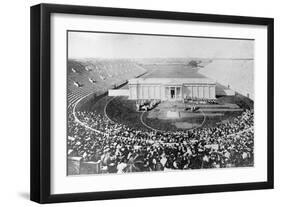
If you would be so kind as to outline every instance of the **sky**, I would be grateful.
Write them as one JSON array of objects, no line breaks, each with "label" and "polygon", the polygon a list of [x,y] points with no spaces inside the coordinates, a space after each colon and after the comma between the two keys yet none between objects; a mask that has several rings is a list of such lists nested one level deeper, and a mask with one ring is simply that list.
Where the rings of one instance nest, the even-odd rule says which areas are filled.
[{"label": "sky", "polygon": [[221,39],[215,38],[182,37],[168,36],[143,35],[127,34],[99,33],[89,32],[68,32],[68,56],[70,59],[87,58],[185,58],[189,57],[200,58],[254,58],[254,40]]}]

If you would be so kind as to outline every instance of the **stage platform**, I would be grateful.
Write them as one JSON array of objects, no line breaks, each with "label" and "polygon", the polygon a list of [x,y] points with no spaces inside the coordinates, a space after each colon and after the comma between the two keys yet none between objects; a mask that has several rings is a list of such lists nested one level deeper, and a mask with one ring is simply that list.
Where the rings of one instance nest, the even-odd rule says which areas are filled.
[{"label": "stage platform", "polygon": [[[165,101],[160,103],[157,107],[150,111],[148,117],[150,118],[169,119],[178,119],[190,117],[190,118],[194,117],[211,116],[222,116],[226,112],[237,112],[244,111],[238,105],[234,104],[227,103],[225,104],[192,104],[184,103],[179,101],[177,102],[173,102]],[[194,111],[186,110],[186,109],[191,107],[194,106],[198,107],[198,110]]]}]

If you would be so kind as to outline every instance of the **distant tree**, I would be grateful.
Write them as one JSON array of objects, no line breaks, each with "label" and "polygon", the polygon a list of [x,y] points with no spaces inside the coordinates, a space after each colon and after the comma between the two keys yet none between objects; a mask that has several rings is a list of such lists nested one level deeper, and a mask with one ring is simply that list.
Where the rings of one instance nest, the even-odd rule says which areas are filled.
[{"label": "distant tree", "polygon": [[194,60],[192,60],[187,64],[190,66],[194,68],[198,67],[198,62]]}]

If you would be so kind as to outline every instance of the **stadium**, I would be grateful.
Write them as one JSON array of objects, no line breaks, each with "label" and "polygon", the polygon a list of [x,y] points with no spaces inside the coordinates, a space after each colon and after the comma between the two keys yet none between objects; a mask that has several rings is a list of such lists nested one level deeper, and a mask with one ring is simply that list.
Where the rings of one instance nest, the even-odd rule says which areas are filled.
[{"label": "stadium", "polygon": [[242,77],[253,77],[253,59],[218,59],[196,58],[178,58],[122,59],[83,58],[85,59],[69,59],[67,65],[67,139],[68,175],[164,171],[190,169],[229,168],[230,167],[248,167],[254,165],[254,103],[253,80],[250,78],[246,80]]}]

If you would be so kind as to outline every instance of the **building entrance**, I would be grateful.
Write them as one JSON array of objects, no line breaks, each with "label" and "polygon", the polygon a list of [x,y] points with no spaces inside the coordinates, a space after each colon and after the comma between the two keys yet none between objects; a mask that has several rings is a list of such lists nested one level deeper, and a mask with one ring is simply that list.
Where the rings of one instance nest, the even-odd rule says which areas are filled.
[{"label": "building entrance", "polygon": [[182,94],[181,87],[180,87],[169,86],[165,87],[166,100],[174,101],[177,100],[181,100]]},{"label": "building entrance", "polygon": [[170,93],[171,96],[170,97],[171,99],[175,99],[175,89],[173,88],[171,88]]}]

